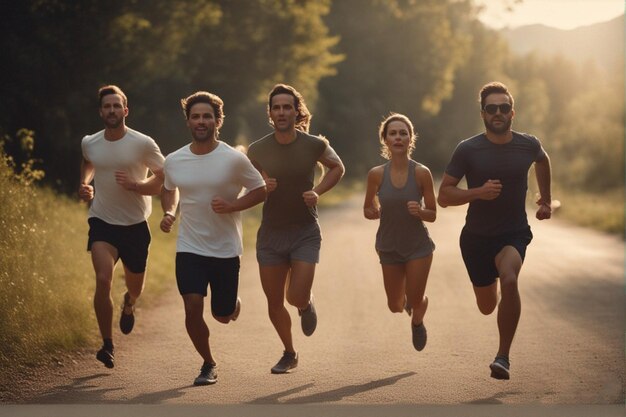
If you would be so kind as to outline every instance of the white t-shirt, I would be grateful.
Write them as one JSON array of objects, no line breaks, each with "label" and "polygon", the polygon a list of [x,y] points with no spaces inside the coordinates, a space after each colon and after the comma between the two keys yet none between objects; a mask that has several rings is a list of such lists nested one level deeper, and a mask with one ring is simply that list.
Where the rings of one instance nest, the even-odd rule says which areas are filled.
[{"label": "white t-shirt", "polygon": [[215,213],[211,207],[211,202],[214,197],[218,196],[228,201],[234,201],[243,189],[252,190],[265,186],[263,178],[250,162],[246,155],[223,142],[218,142],[218,146],[206,155],[195,155],[187,145],[167,156],[164,166],[165,181],[164,185],[167,190],[179,189],[180,197],[180,221],[176,252],[188,252],[203,256],[222,258],[229,258],[242,255],[243,250],[241,212],[221,214]]},{"label": "white t-shirt", "polygon": [[83,157],[92,163],[95,169],[94,180],[95,195],[89,211],[89,217],[96,217],[110,224],[119,225],[132,225],[145,221],[152,212],[151,197],[141,195],[133,191],[128,191],[115,182],[115,170],[126,170],[131,179],[137,181],[144,180],[147,176],[148,170],[160,170],[163,166],[164,158],[158,146],[152,138],[132,129],[128,128],[124,138],[114,141],[105,140],[104,130],[84,137],[81,144]]}]

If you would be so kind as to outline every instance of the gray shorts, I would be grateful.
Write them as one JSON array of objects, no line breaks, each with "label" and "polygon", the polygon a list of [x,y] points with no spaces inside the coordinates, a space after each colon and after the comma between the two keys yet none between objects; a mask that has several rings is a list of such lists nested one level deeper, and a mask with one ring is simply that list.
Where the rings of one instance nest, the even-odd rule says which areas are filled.
[{"label": "gray shorts", "polygon": [[262,224],[257,233],[256,252],[257,260],[260,265],[275,265],[288,264],[292,261],[296,260],[311,263],[318,263],[322,237],[320,228],[318,222],[314,222],[304,225],[297,225],[284,228],[274,228],[265,226]]},{"label": "gray shorts", "polygon": [[[377,251],[378,257],[379,255],[380,264],[404,264],[412,260],[417,259],[425,258],[433,254],[433,250],[423,251],[425,250],[419,250],[421,251],[414,252],[408,255],[403,255],[396,251]],[[434,247],[434,243],[432,246]]]}]

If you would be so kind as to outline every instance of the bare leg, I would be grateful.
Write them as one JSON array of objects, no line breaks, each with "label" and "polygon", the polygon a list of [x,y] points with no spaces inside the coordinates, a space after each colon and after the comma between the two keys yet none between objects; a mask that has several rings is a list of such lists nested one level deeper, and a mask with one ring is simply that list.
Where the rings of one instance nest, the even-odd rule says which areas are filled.
[{"label": "bare leg", "polygon": [[[131,306],[134,305],[136,301],[140,296],[143,293],[146,272],[135,273],[131,271],[124,265],[125,273],[125,281],[129,296],[129,302]],[[132,309],[126,306],[125,314],[132,314]]]},{"label": "bare leg", "polygon": [[495,309],[498,303],[498,292],[497,281],[488,286],[482,287],[473,286],[476,299],[477,305],[479,309],[482,314],[487,315],[491,314]]},{"label": "bare leg", "polygon": [[204,360],[205,363],[216,365],[211,353],[209,341],[209,329],[203,317],[204,305],[204,297],[200,294],[184,294],[183,298],[185,310],[185,324],[187,332],[196,350]]},{"label": "bare leg", "polygon": [[521,302],[518,287],[518,276],[522,266],[522,261],[521,257],[515,248],[511,246],[505,246],[498,254],[495,259],[497,268],[499,272],[502,297],[499,306],[497,319],[500,336],[498,355],[508,357],[511,345],[514,337],[521,313]]},{"label": "bare leg", "polygon": [[302,261],[292,261],[291,270],[286,292],[286,298],[288,303],[302,310],[306,309],[308,307],[311,297],[311,292],[314,276],[316,264]]},{"label": "bare leg", "polygon": [[428,306],[428,299],[425,295],[425,290],[430,269],[433,257],[431,253],[428,257],[412,260],[406,263],[406,292],[409,303],[413,308],[412,322],[415,326],[421,324]]},{"label": "bare leg", "polygon": [[396,313],[401,313],[404,309],[406,294],[405,277],[406,273],[405,264],[382,264],[383,278],[384,286],[387,297],[387,303],[390,311]]},{"label": "bare leg", "polygon": [[113,303],[111,297],[111,290],[113,274],[117,257],[117,249],[106,242],[99,241],[93,243],[91,247],[91,255],[96,277],[96,287],[94,297],[94,308],[101,335],[103,339],[112,339],[112,333]]},{"label": "bare leg", "polygon": [[259,268],[262,286],[268,302],[268,311],[270,319],[276,330],[284,346],[284,350],[291,353],[295,353],[292,339],[291,328],[291,318],[284,304],[286,284],[290,270],[290,265],[285,264],[283,265],[275,265],[267,266],[259,265]]}]

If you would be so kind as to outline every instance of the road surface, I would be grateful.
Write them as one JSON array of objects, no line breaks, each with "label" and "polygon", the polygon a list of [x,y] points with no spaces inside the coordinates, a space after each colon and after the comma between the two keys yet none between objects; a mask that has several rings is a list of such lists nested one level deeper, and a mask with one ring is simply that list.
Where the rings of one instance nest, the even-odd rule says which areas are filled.
[{"label": "road surface", "polygon": [[594,404],[593,412],[623,412],[625,367],[624,358],[624,244],[621,239],[553,220],[541,222],[530,219],[535,238],[530,245],[520,279],[522,316],[511,354],[511,381],[492,380],[488,366],[495,355],[498,341],[495,315],[483,316],[477,310],[458,247],[458,236],[464,220],[465,207],[439,209],[437,222],[428,226],[437,247],[427,288],[430,304],[425,320],[429,337],[425,350],[417,353],[411,345],[410,321],[406,314],[393,314],[387,310],[379,263],[373,248],[377,223],[363,219],[360,199],[355,198],[338,207],[320,211],[323,236],[321,259],[313,288],[319,318],[317,331],[309,338],[301,333],[295,308],[290,308],[294,325],[294,340],[301,359],[298,368],[287,375],[271,375],[269,371],[282,354],[282,347],[268,317],[252,249],[243,256],[240,283],[243,310],[237,322],[225,326],[204,313],[211,331],[211,341],[219,372],[218,384],[205,387],[191,386],[202,362],[185,333],[182,302],[174,286],[155,310],[138,309],[136,328],[129,337],[116,332],[116,368],[107,370],[89,354],[51,370],[37,379],[26,383],[0,412],[36,412],[38,404],[94,405],[96,410],[113,410],[116,405],[157,405],[216,406],[214,410],[232,410],[222,405],[255,406],[257,416],[270,409],[275,416],[290,407],[260,407],[282,405],[311,406],[355,406],[361,416],[368,410],[394,410],[393,406],[433,406],[435,416],[439,405],[479,410],[479,405],[511,405],[548,407],[553,404],[577,411]]}]

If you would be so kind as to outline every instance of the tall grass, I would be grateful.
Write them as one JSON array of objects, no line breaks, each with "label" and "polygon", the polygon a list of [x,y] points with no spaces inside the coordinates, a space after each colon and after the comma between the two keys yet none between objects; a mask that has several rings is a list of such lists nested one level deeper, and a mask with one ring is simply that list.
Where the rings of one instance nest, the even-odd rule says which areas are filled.
[{"label": "tall grass", "polygon": [[27,170],[17,174],[11,160],[0,147],[0,223],[2,230],[0,237],[0,288],[0,364],[2,372],[18,365],[38,364],[45,354],[58,349],[66,349],[82,345],[92,338],[94,329],[90,304],[90,262],[85,253],[87,227],[83,216],[76,214],[84,212],[78,204],[62,197],[56,196],[50,191],[33,186]]},{"label": "tall grass", "polygon": [[[10,382],[15,371],[26,371],[32,367],[48,363],[60,353],[88,347],[93,349],[101,342],[93,309],[93,297],[95,278],[90,256],[86,249],[88,227],[86,205],[35,185],[38,172],[28,167],[20,170],[5,153],[0,142],[0,254],[0,347],[0,386]],[[145,291],[138,304],[140,316],[141,308],[155,304],[155,299],[175,282],[174,275],[175,231],[168,235],[157,229],[161,216],[154,215],[149,222],[153,235]],[[122,267],[117,266],[112,294],[115,305],[120,304],[125,290]],[[161,210],[155,207],[155,215]]]}]

